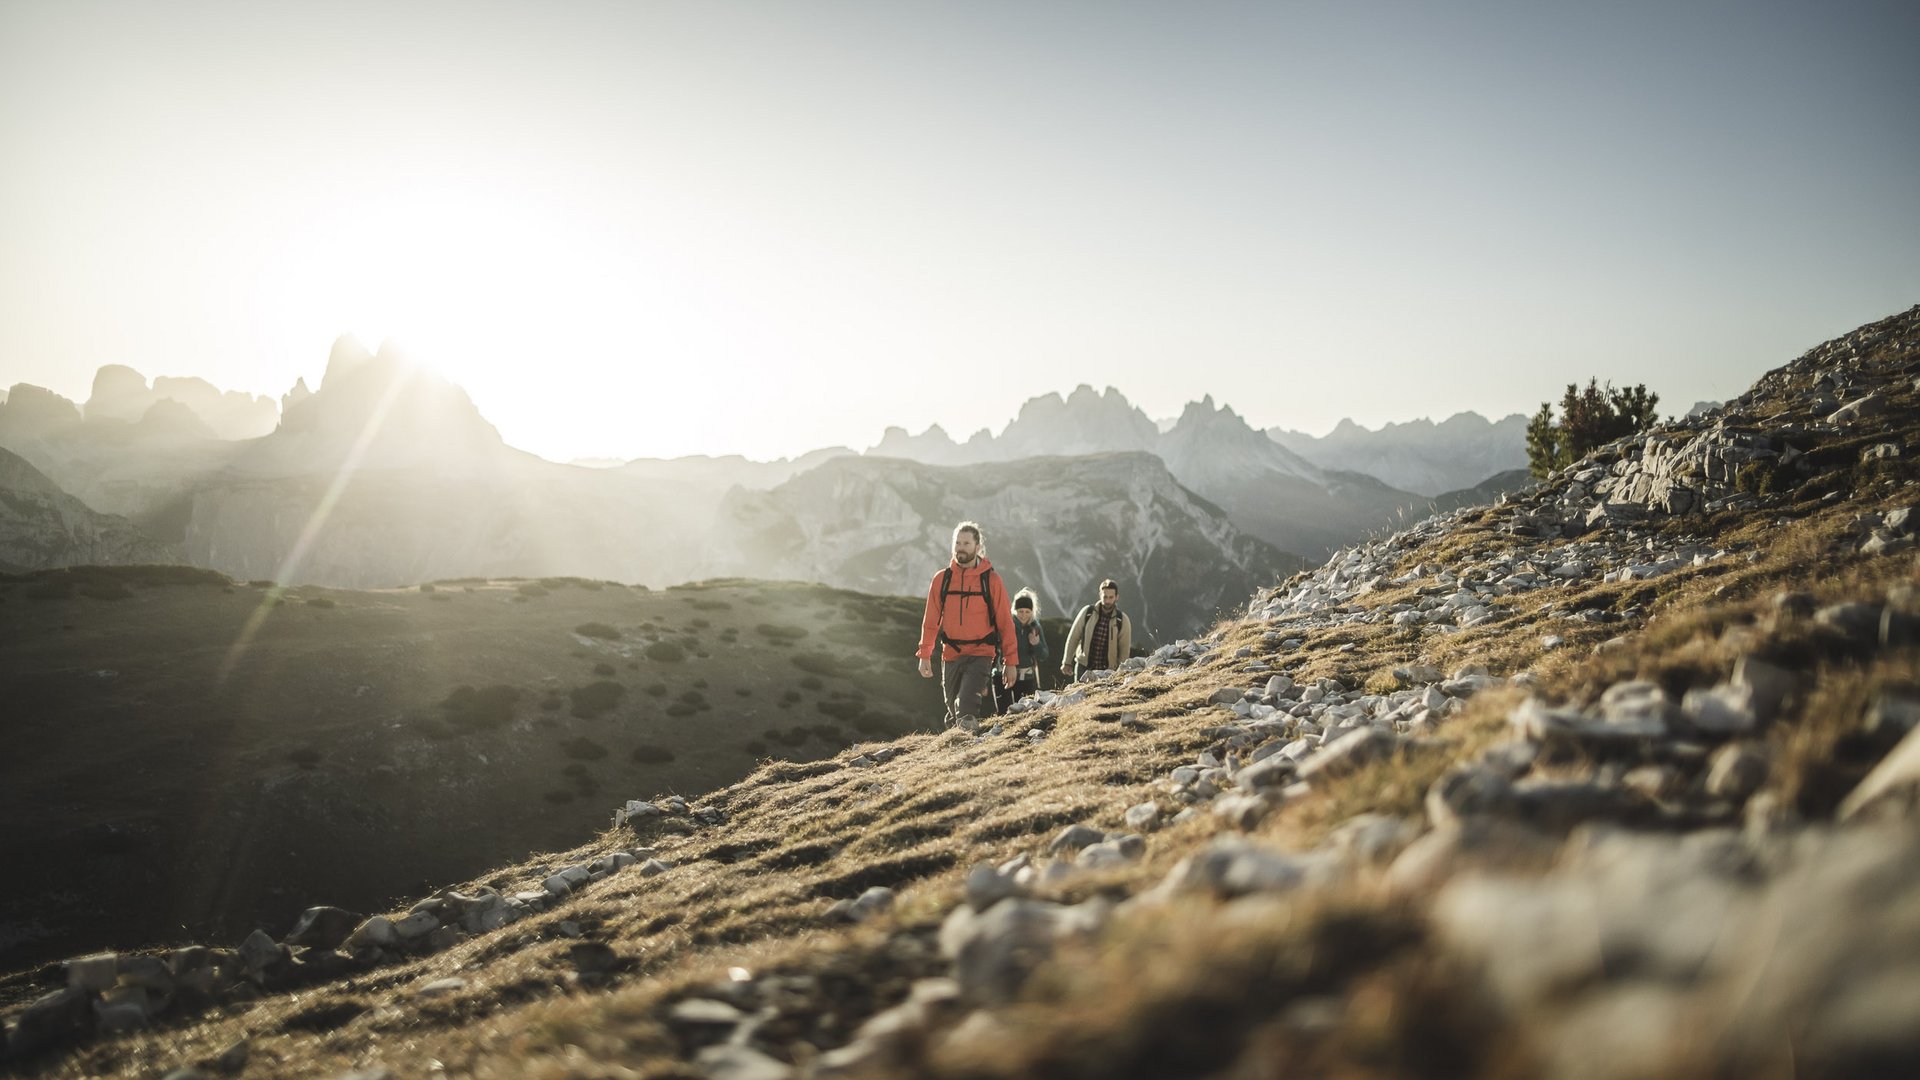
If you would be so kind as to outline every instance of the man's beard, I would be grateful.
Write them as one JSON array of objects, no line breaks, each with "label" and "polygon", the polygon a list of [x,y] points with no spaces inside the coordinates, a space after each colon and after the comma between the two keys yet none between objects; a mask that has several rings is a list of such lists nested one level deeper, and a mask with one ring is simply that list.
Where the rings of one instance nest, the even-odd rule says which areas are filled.
[{"label": "man's beard", "polygon": [[965,556],[955,553],[954,558],[957,563],[962,566],[971,566],[977,560],[978,555]]}]

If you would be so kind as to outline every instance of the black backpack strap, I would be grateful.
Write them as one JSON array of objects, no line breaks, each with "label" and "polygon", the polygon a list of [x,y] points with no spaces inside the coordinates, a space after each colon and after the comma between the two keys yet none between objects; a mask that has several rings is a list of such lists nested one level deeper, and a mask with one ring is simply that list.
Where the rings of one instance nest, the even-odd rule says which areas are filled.
[{"label": "black backpack strap", "polygon": [[[982,569],[979,579],[980,593],[961,592],[962,598],[972,595],[981,595],[988,609],[991,629],[989,634],[981,638],[960,640],[949,638],[939,625],[936,629],[936,642],[942,649],[964,645],[991,643],[995,646],[996,654],[1003,654],[999,618],[994,611],[989,584],[990,576],[993,572],[990,566]],[[945,606],[952,580],[953,568],[950,564],[943,572],[940,597],[939,618],[944,621]]]}]

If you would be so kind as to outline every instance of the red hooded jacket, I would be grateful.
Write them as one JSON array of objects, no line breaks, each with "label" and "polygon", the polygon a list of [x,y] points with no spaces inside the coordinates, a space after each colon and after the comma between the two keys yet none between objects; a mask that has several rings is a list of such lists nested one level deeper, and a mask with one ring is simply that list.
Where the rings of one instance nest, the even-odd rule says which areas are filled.
[{"label": "red hooded jacket", "polygon": [[[951,560],[948,568],[934,574],[928,591],[921,635],[916,655],[923,660],[932,657],[938,633],[943,632],[949,640],[970,640],[986,637],[997,629],[1002,633],[1002,643],[1011,643],[1014,629],[1011,604],[1004,582],[997,572],[987,576],[987,597],[982,597],[981,576],[992,564],[981,556],[972,566],[963,568]],[[995,656],[999,651],[991,641],[945,648],[940,659],[950,661],[962,656]],[[952,574],[943,611],[941,601],[942,581],[949,569]]]}]

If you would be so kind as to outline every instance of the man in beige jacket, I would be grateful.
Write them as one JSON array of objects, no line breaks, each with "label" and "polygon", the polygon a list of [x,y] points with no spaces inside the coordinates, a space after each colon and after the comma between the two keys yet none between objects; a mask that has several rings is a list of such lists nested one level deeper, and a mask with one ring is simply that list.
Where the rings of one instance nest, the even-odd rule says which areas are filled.
[{"label": "man in beige jacket", "polygon": [[1119,589],[1115,581],[1108,579],[1101,582],[1099,603],[1084,607],[1067,635],[1060,672],[1064,676],[1069,674],[1069,662],[1072,666],[1071,676],[1077,681],[1087,670],[1115,670],[1131,653],[1131,622],[1118,608]]}]

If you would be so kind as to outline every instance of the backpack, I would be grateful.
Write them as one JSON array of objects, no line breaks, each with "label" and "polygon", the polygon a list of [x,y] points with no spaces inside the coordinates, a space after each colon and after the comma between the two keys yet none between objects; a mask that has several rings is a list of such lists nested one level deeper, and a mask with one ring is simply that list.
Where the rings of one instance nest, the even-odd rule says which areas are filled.
[{"label": "backpack", "polygon": [[[981,596],[987,608],[992,629],[988,635],[974,639],[954,639],[947,636],[942,628],[936,630],[936,641],[942,648],[981,644],[990,644],[994,646],[997,654],[1001,652],[1001,639],[998,614],[994,611],[989,583],[993,571],[990,566],[983,569],[979,577],[979,592],[965,591],[958,594],[962,596]],[[940,614],[944,620],[945,605],[951,586],[953,568],[950,564],[943,573],[940,589]]]}]

